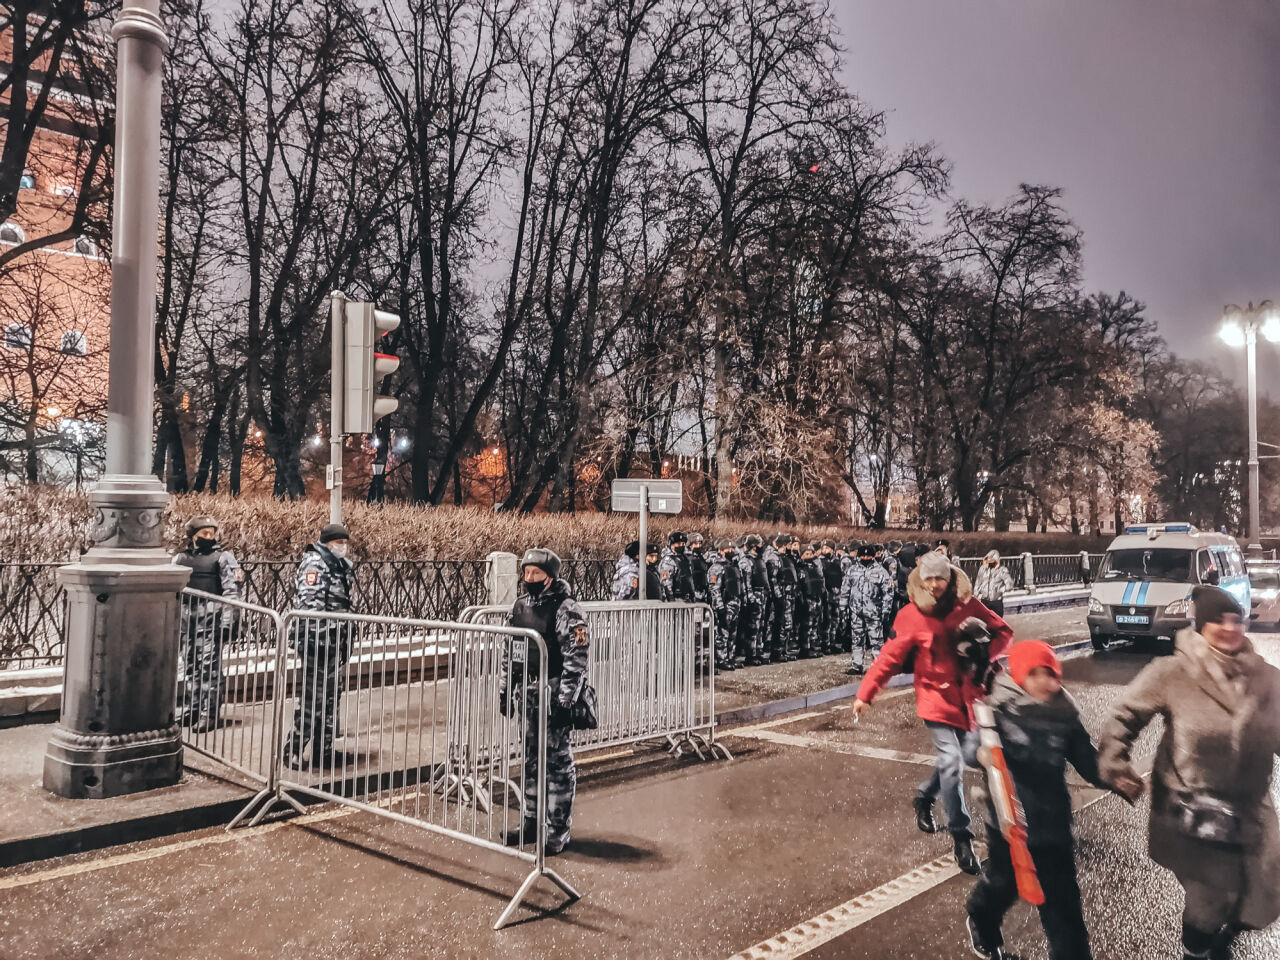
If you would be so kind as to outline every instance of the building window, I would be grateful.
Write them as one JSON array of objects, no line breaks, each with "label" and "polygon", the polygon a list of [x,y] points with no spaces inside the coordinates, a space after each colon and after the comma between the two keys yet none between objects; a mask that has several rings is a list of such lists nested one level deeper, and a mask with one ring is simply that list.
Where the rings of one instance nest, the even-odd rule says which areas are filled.
[{"label": "building window", "polygon": [[33,348],[33,336],[31,327],[18,323],[11,323],[5,328],[3,341],[5,348],[14,350],[29,351]]},{"label": "building window", "polygon": [[60,349],[61,353],[71,356],[84,357],[87,352],[87,339],[84,333],[77,331],[67,331],[62,334]]},{"label": "building window", "polygon": [[96,256],[97,252],[97,247],[93,240],[86,236],[82,235],[75,240],[73,249],[75,253],[86,256]]},{"label": "building window", "polygon": [[28,171],[22,174],[20,180],[20,189],[25,190],[32,190],[36,188],[36,184],[35,175]]},{"label": "building window", "polygon": [[9,221],[0,226],[0,242],[11,244],[19,244],[25,242],[25,234],[21,226],[14,222]]}]

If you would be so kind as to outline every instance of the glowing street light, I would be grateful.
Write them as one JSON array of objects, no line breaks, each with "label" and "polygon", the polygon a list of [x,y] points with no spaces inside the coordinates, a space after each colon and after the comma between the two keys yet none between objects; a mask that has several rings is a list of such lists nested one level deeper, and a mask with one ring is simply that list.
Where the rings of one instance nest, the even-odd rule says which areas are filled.
[{"label": "glowing street light", "polygon": [[1261,555],[1260,493],[1257,424],[1257,392],[1256,347],[1259,332],[1269,342],[1280,342],[1280,310],[1269,301],[1264,301],[1256,307],[1251,302],[1243,308],[1231,304],[1225,308],[1219,330],[1219,337],[1232,348],[1247,347],[1249,457],[1248,461],[1249,505],[1249,553],[1256,556]]}]

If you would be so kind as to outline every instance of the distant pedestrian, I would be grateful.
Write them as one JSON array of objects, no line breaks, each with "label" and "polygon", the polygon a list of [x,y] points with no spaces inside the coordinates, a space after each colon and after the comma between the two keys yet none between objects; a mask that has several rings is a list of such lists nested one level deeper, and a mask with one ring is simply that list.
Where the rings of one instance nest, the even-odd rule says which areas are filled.
[{"label": "distant pedestrian", "polygon": [[[622,556],[618,559],[612,583],[611,595],[613,600],[621,601],[639,599],[639,541],[631,541],[625,548]],[[648,544],[645,570],[646,600],[663,600],[662,582],[658,570],[659,557],[657,547]]]},{"label": "distant pedestrian", "polygon": [[[992,709],[1003,752],[1025,822],[1027,844],[1045,899],[1038,912],[1049,944],[1049,960],[1088,960],[1092,957],[1082,909],[1075,860],[1071,798],[1065,778],[1068,762],[1088,783],[1102,787],[1096,748],[1084,726],[1076,703],[1062,687],[1062,667],[1052,648],[1041,641],[1024,641],[1013,645],[1008,656],[1009,671],[997,674],[985,702]],[[988,859],[982,874],[967,903],[969,937],[973,952],[980,957],[1001,958],[1003,954],[1002,920],[1019,895],[1009,845],[1003,836],[991,795],[983,790]],[[977,766],[980,758],[971,752],[966,758],[971,766]]]},{"label": "distant pedestrian", "polygon": [[1265,928],[1280,916],[1280,832],[1271,796],[1276,757],[1280,754],[1280,671],[1257,654],[1244,631],[1244,612],[1231,595],[1217,587],[1201,586],[1192,591],[1195,625],[1178,633],[1174,655],[1152,661],[1124,691],[1100,740],[1102,776],[1133,801],[1141,795],[1145,785],[1131,765],[1131,749],[1141,733],[1156,716],[1163,718],[1163,732],[1151,773],[1150,857],[1173,872],[1186,893],[1181,929],[1184,954],[1188,960],[1227,958],[1240,931]]},{"label": "distant pedestrian", "polygon": [[977,874],[979,867],[972,845],[971,822],[963,791],[964,747],[974,724],[970,705],[986,693],[957,653],[956,642],[960,626],[972,617],[983,622],[992,636],[988,652],[991,661],[1001,656],[1012,640],[1012,632],[1008,625],[974,598],[968,577],[937,552],[928,552],[908,579],[910,603],[898,613],[893,626],[894,636],[886,644],[860,686],[853,708],[855,718],[862,716],[886,683],[912,659],[918,716],[925,722],[935,749],[935,765],[931,778],[920,786],[913,802],[918,827],[927,834],[938,831],[932,810],[937,799],[942,797],[958,865],[967,873]]},{"label": "distant pedestrian", "polygon": [[[346,664],[350,654],[350,623],[323,617],[305,617],[294,621],[290,642],[300,661],[298,696],[292,729],[286,741],[284,753],[288,765],[295,767],[332,765],[337,717],[347,680]],[[350,534],[342,524],[329,524],[321,531],[318,541],[307,546],[296,571],[294,610],[323,613],[351,611],[355,577],[354,568],[348,557]]]},{"label": "distant pedestrian", "polygon": [[716,551],[712,556],[708,569],[709,600],[715,619],[715,666],[717,670],[724,671],[736,669],[734,658],[734,646],[737,638],[742,605],[743,590],[741,577],[736,559],[736,551],[732,541],[725,539],[717,542]]},{"label": "distant pedestrian", "polygon": [[669,601],[692,603],[695,599],[692,568],[687,550],[688,538],[684,533],[677,531],[669,535],[667,548],[663,551],[659,566],[659,572],[663,586],[664,598]]},{"label": "distant pedestrian", "polygon": [[569,844],[576,787],[576,766],[571,743],[572,711],[586,679],[590,638],[586,616],[566,580],[560,578],[561,558],[548,548],[530,548],[521,559],[521,591],[508,618],[508,626],[532,629],[544,638],[548,663],[542,665],[537,647],[528,648],[525,664],[512,662],[510,681],[505,678],[499,695],[509,712],[523,694],[526,713],[523,814],[521,826],[507,834],[505,840],[510,845],[534,842],[537,834],[538,780],[538,725],[536,721],[540,690],[550,707],[546,731],[546,855],[558,855]]},{"label": "distant pedestrian", "polygon": [[949,559],[951,555],[950,545],[950,541],[946,539],[939,539],[935,541],[933,551],[941,554]]},{"label": "distant pedestrian", "polygon": [[[196,732],[207,732],[217,725],[220,712],[223,681],[221,663],[223,645],[237,620],[236,609],[208,599],[188,597],[182,603],[183,621],[180,628],[184,673],[184,684],[179,724]],[[240,599],[243,572],[231,551],[222,547],[217,541],[218,523],[212,516],[194,517],[186,526],[187,545],[173,557],[172,564],[188,567],[191,571],[187,588],[231,600]]]},{"label": "distant pedestrian", "polygon": [[999,616],[1004,617],[1004,598],[1007,592],[1014,588],[1013,579],[1008,569],[1003,566],[999,552],[993,549],[986,554],[974,582],[974,594],[982,603]]}]

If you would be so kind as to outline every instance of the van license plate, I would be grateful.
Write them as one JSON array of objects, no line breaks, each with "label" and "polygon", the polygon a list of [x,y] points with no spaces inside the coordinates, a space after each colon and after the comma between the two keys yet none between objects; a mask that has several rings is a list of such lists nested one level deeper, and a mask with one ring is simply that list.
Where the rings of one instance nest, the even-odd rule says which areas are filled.
[{"label": "van license plate", "polygon": [[1143,615],[1116,615],[1115,620],[1117,624],[1134,625],[1150,625],[1150,617]]}]

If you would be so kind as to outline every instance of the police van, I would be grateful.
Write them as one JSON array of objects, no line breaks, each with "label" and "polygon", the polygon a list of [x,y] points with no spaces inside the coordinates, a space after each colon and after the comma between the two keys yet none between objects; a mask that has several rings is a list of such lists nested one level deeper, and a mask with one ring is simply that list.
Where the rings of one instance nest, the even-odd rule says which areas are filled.
[{"label": "police van", "polygon": [[1172,652],[1175,633],[1192,623],[1191,590],[1199,584],[1218,585],[1233,595],[1245,612],[1251,610],[1251,587],[1243,556],[1235,539],[1223,534],[1199,530],[1189,523],[1131,525],[1109,545],[1091,591],[1087,619],[1094,649],[1103,650],[1119,639],[1152,641],[1163,652]]}]

